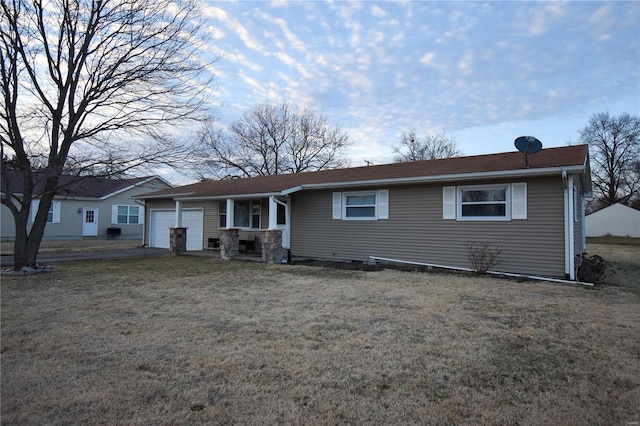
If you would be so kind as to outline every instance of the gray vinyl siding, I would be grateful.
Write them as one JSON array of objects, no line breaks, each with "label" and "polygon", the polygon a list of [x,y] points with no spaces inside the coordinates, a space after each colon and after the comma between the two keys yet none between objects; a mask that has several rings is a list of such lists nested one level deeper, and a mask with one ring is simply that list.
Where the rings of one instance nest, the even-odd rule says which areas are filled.
[{"label": "gray vinyl siding", "polygon": [[[291,209],[292,217],[291,248],[294,256],[326,259],[367,261],[370,255],[381,257],[461,267],[471,267],[467,257],[467,242],[472,241],[483,241],[503,248],[502,261],[493,269],[501,271],[560,277],[564,276],[564,252],[563,187],[562,178],[520,179],[516,182],[527,182],[528,219],[524,220],[498,221],[468,221],[446,220],[442,218],[442,188],[449,185],[422,185],[375,188],[389,190],[389,219],[373,221],[348,221],[332,219],[332,191],[311,191],[294,194]],[[515,183],[504,181],[487,181],[470,184]]]}]

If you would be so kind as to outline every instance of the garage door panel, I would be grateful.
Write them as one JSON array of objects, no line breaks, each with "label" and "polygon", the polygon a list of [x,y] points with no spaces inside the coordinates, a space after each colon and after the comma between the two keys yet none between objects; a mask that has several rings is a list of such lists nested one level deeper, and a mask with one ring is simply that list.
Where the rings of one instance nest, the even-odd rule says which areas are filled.
[{"label": "garage door panel", "polygon": [[150,247],[159,248],[164,248],[169,249],[170,245],[169,228],[175,226],[175,212],[170,210],[160,210],[156,211],[151,211],[150,215],[151,219],[150,230],[150,236],[149,243]]},{"label": "garage door panel", "polygon": [[[169,229],[175,226],[175,211],[171,210],[151,210],[150,236],[149,241],[150,247],[170,249],[170,244]],[[182,215],[182,225],[187,228],[187,250],[203,250],[203,209],[197,210],[183,210]]]},{"label": "garage door panel", "polygon": [[203,250],[203,210],[184,210],[182,213],[182,225],[187,228],[187,250]]}]

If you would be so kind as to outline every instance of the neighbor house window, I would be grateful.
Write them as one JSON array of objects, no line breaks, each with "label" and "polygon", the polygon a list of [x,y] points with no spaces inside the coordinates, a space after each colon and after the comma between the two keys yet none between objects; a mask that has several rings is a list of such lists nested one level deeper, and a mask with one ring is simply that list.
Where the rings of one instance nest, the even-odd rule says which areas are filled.
[{"label": "neighbor house window", "polygon": [[[47,214],[47,223],[60,223],[60,211],[61,203],[58,201],[52,201],[49,210]],[[31,207],[31,218],[32,222],[34,221],[38,211],[39,207],[40,200],[33,200]]]},{"label": "neighbor house window", "polygon": [[333,193],[333,219],[352,220],[367,220],[388,219],[389,215],[389,204],[388,200],[389,194],[388,190],[379,190],[377,191],[366,191],[337,193]]},{"label": "neighbor house window", "polygon": [[478,186],[462,187],[458,188],[458,208],[459,218],[473,220],[504,220],[509,219],[510,215],[509,210],[509,185],[490,185],[486,186]]},{"label": "neighbor house window", "polygon": [[47,223],[52,223],[54,222],[54,218],[55,202],[52,202],[48,212],[47,215]]},{"label": "neighbor house window", "polygon": [[132,205],[116,205],[114,207],[115,213],[112,222],[115,224],[141,224],[141,210],[140,206]]}]

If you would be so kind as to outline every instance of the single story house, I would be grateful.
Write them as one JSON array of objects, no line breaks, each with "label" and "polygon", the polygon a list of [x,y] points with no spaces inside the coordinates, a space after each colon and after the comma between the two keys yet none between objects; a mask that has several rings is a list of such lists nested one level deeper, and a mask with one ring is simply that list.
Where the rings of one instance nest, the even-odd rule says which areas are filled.
[{"label": "single story house", "polygon": [[[54,198],[49,214],[43,240],[73,240],[87,238],[106,238],[110,237],[122,239],[138,240],[142,243],[143,238],[144,204],[135,198],[139,194],[170,188],[173,186],[159,176],[119,179],[114,179],[91,176],[75,176],[65,175],[60,178],[60,192]],[[3,203],[0,208],[0,240],[11,241],[15,240],[15,223],[11,212]],[[20,174],[8,170],[6,176],[8,187],[2,189],[18,195],[22,191]],[[31,206],[31,224],[36,213],[39,200],[34,199]],[[44,177],[36,175],[36,194],[40,188]]]},{"label": "single story house", "polygon": [[514,152],[413,162],[226,180],[205,181],[142,195],[145,205],[145,243],[152,247],[169,247],[171,227],[186,227],[186,250],[201,250],[231,229],[237,229],[241,240],[260,240],[266,230],[282,230],[282,246],[295,257],[367,262],[370,256],[391,259],[470,268],[467,245],[473,242],[487,243],[503,250],[495,271],[575,279],[575,257],[585,251],[584,213],[584,194],[591,191],[591,183],[588,150],[586,145],[544,149],[529,156],[527,168],[523,153]]},{"label": "single story house", "polygon": [[640,211],[623,204],[617,203],[590,214],[586,216],[586,237],[612,236],[640,238]]}]

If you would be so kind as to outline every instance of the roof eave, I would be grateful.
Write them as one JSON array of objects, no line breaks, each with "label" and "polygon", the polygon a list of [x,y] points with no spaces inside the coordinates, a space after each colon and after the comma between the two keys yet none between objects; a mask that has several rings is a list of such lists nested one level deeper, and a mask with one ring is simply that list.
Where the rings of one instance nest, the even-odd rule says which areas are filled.
[{"label": "roof eave", "polygon": [[193,192],[187,192],[183,193],[173,193],[154,195],[144,195],[144,194],[132,197],[135,199],[164,199],[169,198],[176,199],[176,197],[180,197],[190,195],[188,194],[193,194]]},{"label": "roof eave", "polygon": [[582,164],[572,166],[563,166],[533,169],[527,169],[487,172],[464,173],[441,175],[383,179],[337,182],[314,184],[303,184],[298,186],[283,190],[281,195],[288,195],[303,190],[312,190],[338,188],[353,187],[409,184],[443,182],[500,178],[515,177],[544,176],[549,175],[560,174],[564,171],[569,172],[584,172],[585,168]]}]

